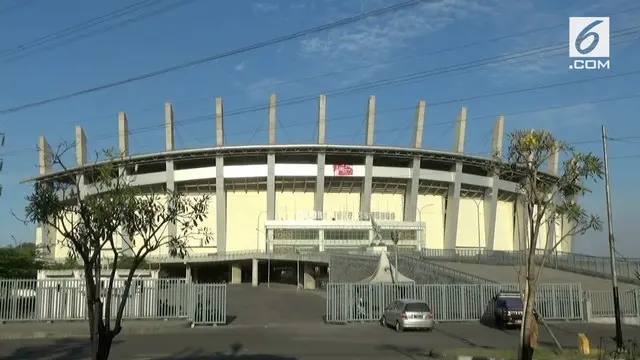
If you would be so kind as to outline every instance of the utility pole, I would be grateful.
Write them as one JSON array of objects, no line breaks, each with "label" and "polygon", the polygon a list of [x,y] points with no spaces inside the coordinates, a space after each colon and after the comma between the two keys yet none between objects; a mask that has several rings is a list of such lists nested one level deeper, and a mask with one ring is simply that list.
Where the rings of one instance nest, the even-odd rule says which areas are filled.
[{"label": "utility pole", "polygon": [[615,320],[615,332],[616,352],[624,352],[624,346],[622,334],[621,319],[619,292],[617,281],[616,265],[615,242],[613,231],[610,188],[608,162],[607,139],[605,126],[603,125],[601,129],[602,133],[602,141],[604,164],[605,190],[608,234],[609,250],[611,270]]}]

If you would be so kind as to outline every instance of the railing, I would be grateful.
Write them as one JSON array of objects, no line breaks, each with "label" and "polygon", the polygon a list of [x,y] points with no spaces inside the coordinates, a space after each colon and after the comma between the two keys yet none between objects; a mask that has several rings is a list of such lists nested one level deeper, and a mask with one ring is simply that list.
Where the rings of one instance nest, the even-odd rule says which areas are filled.
[{"label": "railing", "polygon": [[[612,291],[585,291],[585,298],[588,302],[590,306],[589,312],[589,316],[595,318],[614,318],[614,313],[613,298]],[[636,290],[629,291],[619,291],[620,309],[621,317],[635,317],[640,318],[640,291]]]},{"label": "railing", "polygon": [[325,253],[310,251],[302,251],[296,252],[295,249],[283,249],[266,252],[262,250],[230,251],[226,252],[198,254],[190,254],[183,259],[176,257],[158,255],[152,256],[148,256],[145,258],[147,262],[160,264],[167,263],[184,263],[209,262],[223,261],[242,260],[254,258],[262,259],[283,260],[295,260],[319,262],[328,262],[328,257]]},{"label": "railing", "polygon": [[[197,324],[224,324],[226,320],[226,284],[196,284],[187,282],[183,279],[134,279],[126,301],[123,319],[181,319],[190,320]],[[0,322],[51,321],[87,320],[87,304],[84,280],[78,279],[57,279],[55,280],[0,280]],[[115,314],[122,301],[124,280],[115,280],[111,301],[111,314]],[[103,302],[106,307],[106,298],[102,297]]]},{"label": "railing", "polygon": [[[492,297],[500,291],[518,291],[518,284],[430,284],[426,285],[410,284],[373,284],[329,283],[327,287],[327,299],[326,318],[328,323],[371,322],[378,321],[382,316],[385,307],[395,300],[401,298],[422,300],[429,304],[434,312],[436,320],[442,322],[470,322],[493,316],[492,309],[489,305]],[[536,309],[547,320],[580,320],[584,319],[583,308],[583,294],[580,284],[541,284],[536,295]]]},{"label": "railing", "polygon": [[[523,264],[527,253],[524,251],[501,251],[478,249],[423,249],[422,256],[425,259],[437,261],[446,261],[495,265],[514,265]],[[545,266],[561,270],[579,273],[592,276],[607,278],[611,277],[611,270],[609,258],[562,252],[553,252],[547,257]],[[640,280],[635,276],[635,272],[640,269],[640,260],[636,259],[630,259],[626,260],[620,259],[616,261],[617,276],[622,281],[640,284]],[[543,250],[540,250],[535,259],[536,263],[540,263],[542,259]]]}]

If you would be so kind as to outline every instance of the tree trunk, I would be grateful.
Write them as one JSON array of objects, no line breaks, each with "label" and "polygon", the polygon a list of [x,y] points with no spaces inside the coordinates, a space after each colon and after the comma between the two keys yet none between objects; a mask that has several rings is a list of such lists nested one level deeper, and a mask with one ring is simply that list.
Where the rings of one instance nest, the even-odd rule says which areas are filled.
[{"label": "tree trunk", "polygon": [[526,280],[525,301],[525,306],[522,326],[523,328],[520,350],[521,352],[519,358],[521,360],[532,360],[535,348],[537,346],[538,332],[537,320],[534,315],[534,311],[536,288],[535,280],[528,276]]},{"label": "tree trunk", "polygon": [[101,331],[98,341],[98,345],[97,349],[96,360],[108,360],[113,339],[113,337],[105,328],[105,331]]}]

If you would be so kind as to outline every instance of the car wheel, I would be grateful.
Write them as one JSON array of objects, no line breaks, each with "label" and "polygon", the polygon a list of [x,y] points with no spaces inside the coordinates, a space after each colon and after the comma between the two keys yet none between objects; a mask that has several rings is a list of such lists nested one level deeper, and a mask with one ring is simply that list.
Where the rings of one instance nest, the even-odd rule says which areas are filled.
[{"label": "car wheel", "polygon": [[380,324],[382,327],[386,327],[387,325],[385,316],[382,316],[380,320]]},{"label": "car wheel", "polygon": [[428,332],[432,332],[433,331],[433,327],[429,328],[426,328],[425,331]]},{"label": "car wheel", "polygon": [[498,329],[504,329],[504,323],[501,318],[496,317],[495,320],[495,324]]},{"label": "car wheel", "polygon": [[396,320],[395,327],[395,331],[398,332],[402,332],[403,330],[403,329],[399,322],[397,321]]}]

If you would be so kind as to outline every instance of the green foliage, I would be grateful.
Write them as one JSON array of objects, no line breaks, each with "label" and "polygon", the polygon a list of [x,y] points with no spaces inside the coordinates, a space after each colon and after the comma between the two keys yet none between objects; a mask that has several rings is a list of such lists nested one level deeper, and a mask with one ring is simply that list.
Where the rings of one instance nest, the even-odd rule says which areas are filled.
[{"label": "green foliage", "polygon": [[44,264],[38,259],[37,252],[34,244],[25,243],[16,246],[0,247],[0,278],[22,278],[26,279],[31,278],[36,278],[38,269],[42,269]]}]

